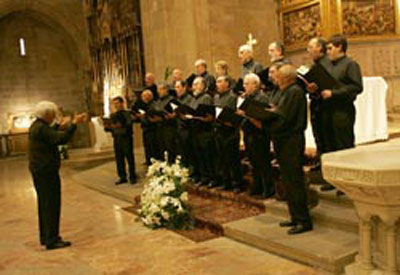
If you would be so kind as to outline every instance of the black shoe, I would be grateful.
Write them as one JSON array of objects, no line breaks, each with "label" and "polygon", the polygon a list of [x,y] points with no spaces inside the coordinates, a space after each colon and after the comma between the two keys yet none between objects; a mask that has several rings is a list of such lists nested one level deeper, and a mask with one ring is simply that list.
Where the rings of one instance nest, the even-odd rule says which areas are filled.
[{"label": "black shoe", "polygon": [[115,185],[123,184],[129,182],[125,179],[119,179],[119,180],[115,182]]},{"label": "black shoe", "polygon": [[286,220],[288,221],[283,221],[279,223],[279,226],[282,227],[293,227],[297,225],[298,224],[292,221]]},{"label": "black shoe", "polygon": [[287,231],[287,232],[289,235],[298,234],[305,232],[310,231],[314,228],[313,227],[311,224],[298,224],[296,225]]},{"label": "black shoe", "polygon": [[71,242],[67,241],[57,241],[54,243],[46,245],[46,249],[49,250],[57,249],[62,248],[63,248],[71,246]]},{"label": "black shoe", "polygon": [[337,190],[336,195],[338,197],[346,195],[345,194],[343,191],[339,190]]},{"label": "black shoe", "polygon": [[[40,242],[41,245],[46,245],[46,243],[43,237],[43,239],[42,239],[41,237]],[[61,241],[62,241],[62,239],[59,235],[56,240],[56,242]]]},{"label": "black shoe", "polygon": [[267,193],[264,192],[260,195],[265,199],[267,199],[273,197],[275,194],[275,192],[271,192]]},{"label": "black shoe", "polygon": [[325,184],[321,186],[320,191],[330,191],[335,189],[335,187],[333,185],[329,184]]},{"label": "black shoe", "polygon": [[136,184],[137,182],[137,178],[131,178],[129,181],[130,184]]}]

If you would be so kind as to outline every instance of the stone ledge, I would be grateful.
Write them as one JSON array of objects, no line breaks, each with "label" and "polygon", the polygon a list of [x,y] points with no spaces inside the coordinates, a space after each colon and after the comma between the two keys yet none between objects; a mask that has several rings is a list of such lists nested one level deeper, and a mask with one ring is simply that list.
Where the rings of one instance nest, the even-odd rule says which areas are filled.
[{"label": "stone ledge", "polygon": [[269,214],[265,214],[258,216],[226,224],[224,227],[225,236],[266,251],[272,253],[306,264],[323,269],[325,271],[332,274],[340,274],[343,270],[344,266],[354,261],[354,257],[358,251],[358,243],[359,239],[357,233],[347,232],[328,227],[316,226],[313,231],[291,236],[287,235],[287,228],[281,228],[278,224],[282,219],[277,218]]}]

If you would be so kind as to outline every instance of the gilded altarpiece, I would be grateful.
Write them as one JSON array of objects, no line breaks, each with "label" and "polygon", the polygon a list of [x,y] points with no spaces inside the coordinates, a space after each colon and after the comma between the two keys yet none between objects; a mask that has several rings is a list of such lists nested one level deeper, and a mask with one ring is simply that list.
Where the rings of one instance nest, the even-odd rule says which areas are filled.
[{"label": "gilded altarpiece", "polygon": [[323,36],[328,37],[333,34],[338,33],[343,33],[352,40],[356,40],[379,41],[383,39],[395,39],[400,37],[400,1],[396,0],[291,0],[280,0],[280,12],[282,35],[283,41],[289,50],[295,50],[304,48],[309,39],[316,36]]},{"label": "gilded altarpiece", "polygon": [[109,102],[111,98],[117,95],[122,95],[129,99],[133,92],[142,86],[144,68],[142,38],[140,16],[140,6],[138,0],[84,0],[84,7],[87,23],[89,35],[89,44],[92,62],[92,88],[93,102],[97,103],[94,109],[96,114],[108,114],[110,110]]},{"label": "gilded altarpiece", "polygon": [[313,3],[310,5],[300,6],[300,7],[289,11],[282,14],[282,22],[284,42],[286,46],[287,45],[291,46],[291,47],[303,44],[310,40],[313,37],[320,36],[322,35],[321,22],[321,16],[320,7],[319,3]]},{"label": "gilded altarpiece", "polygon": [[391,35],[396,33],[395,14],[396,7],[395,6],[395,0],[358,1],[350,0],[342,0],[341,4],[343,33],[349,36]]}]

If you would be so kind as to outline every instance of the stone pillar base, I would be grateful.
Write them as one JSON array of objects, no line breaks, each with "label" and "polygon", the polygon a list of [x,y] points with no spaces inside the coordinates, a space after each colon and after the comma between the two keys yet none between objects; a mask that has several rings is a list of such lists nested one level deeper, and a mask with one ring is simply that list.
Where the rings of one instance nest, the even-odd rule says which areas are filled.
[{"label": "stone pillar base", "polygon": [[348,275],[385,275],[384,271],[380,269],[375,268],[370,270],[367,270],[362,267],[361,263],[358,262],[358,257],[360,256],[356,256],[356,261],[353,263],[345,267],[345,274]]}]

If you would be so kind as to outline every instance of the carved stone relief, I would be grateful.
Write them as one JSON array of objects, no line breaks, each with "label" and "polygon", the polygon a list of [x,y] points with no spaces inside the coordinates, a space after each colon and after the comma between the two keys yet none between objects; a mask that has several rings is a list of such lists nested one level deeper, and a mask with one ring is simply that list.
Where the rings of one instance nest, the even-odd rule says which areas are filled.
[{"label": "carved stone relief", "polygon": [[395,5],[394,0],[380,0],[368,1],[342,0],[343,33],[352,36],[378,35],[389,34],[395,34]]},{"label": "carved stone relief", "polygon": [[321,24],[321,13],[319,3],[296,10],[287,12],[282,15],[284,40],[285,45],[290,46],[294,46],[300,44],[307,43],[311,38],[322,35]]}]

